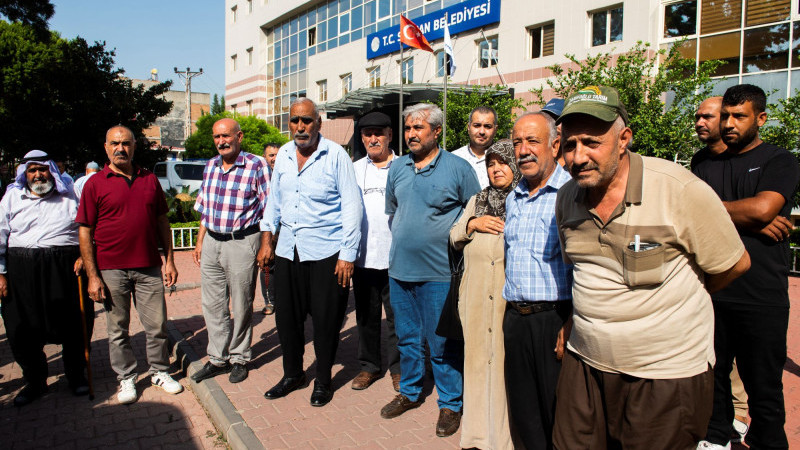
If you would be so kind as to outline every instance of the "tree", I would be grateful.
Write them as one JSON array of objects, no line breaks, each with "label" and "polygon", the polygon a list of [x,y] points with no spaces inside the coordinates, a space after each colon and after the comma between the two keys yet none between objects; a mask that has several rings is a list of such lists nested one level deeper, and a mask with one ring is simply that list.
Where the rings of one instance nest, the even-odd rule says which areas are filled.
[{"label": "tree", "polygon": [[[446,140],[447,148],[453,150],[463,146],[469,143],[468,129],[469,115],[472,110],[479,106],[491,106],[497,113],[498,125],[497,138],[508,136],[515,120],[514,109],[523,107],[520,99],[515,99],[503,92],[503,87],[499,85],[489,85],[487,86],[459,86],[448,91],[447,104],[446,131]],[[436,104],[444,110],[444,95],[440,94]]]},{"label": "tree", "polygon": [[67,40],[52,32],[41,38],[32,27],[19,23],[0,22],[0,137],[0,150],[4,162],[9,163],[32,149],[43,149],[56,158],[64,158],[73,171],[91,160],[106,161],[103,146],[106,130],[114,125],[121,124],[129,127],[137,138],[136,163],[148,168],[159,158],[164,159],[165,151],[148,151],[150,146],[141,131],[171,110],[172,103],[162,98],[171,82],[160,83],[148,89],[122,77],[123,70],[114,68],[114,52],[105,50],[105,43],[97,42],[91,45],[81,38]]},{"label": "tree", "polygon": [[768,104],[768,121],[765,127],[760,130],[760,136],[764,141],[792,151],[797,155],[800,150],[800,90],[796,90],[794,96],[781,100],[776,104]]},{"label": "tree", "polygon": [[[706,61],[696,67],[695,60],[684,58],[681,54],[681,43],[672,46],[669,51],[662,49],[655,52],[648,43],[639,42],[629,51],[615,58],[610,52],[588,57],[582,62],[573,55],[565,55],[572,64],[566,70],[559,64],[547,67],[554,75],[554,79],[547,80],[547,86],[555,92],[557,97],[566,98],[585,86],[602,85],[616,87],[631,119],[629,125],[634,133],[632,150],[643,155],[669,158],[689,159],[699,145],[694,130],[694,113],[700,102],[709,96],[715,82],[711,80],[711,76],[722,61]],[[544,86],[531,90],[535,98],[533,104],[544,105]]]},{"label": "tree", "polygon": [[210,114],[215,115],[222,114],[225,110],[225,101],[224,97],[220,98],[217,94],[214,94],[212,103],[210,111]]},{"label": "tree", "polygon": [[5,16],[10,22],[20,22],[25,25],[32,26],[39,36],[46,35],[48,27],[47,21],[54,15],[54,7],[49,0],[0,0],[0,16]]},{"label": "tree", "polygon": [[265,145],[270,142],[282,144],[289,141],[278,129],[270,125],[265,121],[254,116],[244,116],[236,115],[230,112],[225,112],[218,114],[211,114],[200,117],[196,123],[197,129],[185,142],[186,154],[187,158],[212,158],[218,154],[213,142],[212,129],[214,123],[223,118],[233,118],[238,121],[243,134],[242,150],[261,156]]}]

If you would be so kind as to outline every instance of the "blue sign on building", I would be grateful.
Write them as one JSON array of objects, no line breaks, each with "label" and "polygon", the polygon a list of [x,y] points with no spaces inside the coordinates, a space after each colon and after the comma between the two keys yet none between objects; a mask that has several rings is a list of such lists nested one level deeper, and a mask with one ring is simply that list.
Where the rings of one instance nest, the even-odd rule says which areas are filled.
[{"label": "blue sign on building", "polygon": [[[443,38],[445,21],[447,20],[449,30],[451,35],[499,22],[500,18],[500,0],[469,0],[417,18],[412,20],[420,29],[429,42]],[[367,59],[372,59],[385,54],[400,51],[399,25],[367,35]]]}]

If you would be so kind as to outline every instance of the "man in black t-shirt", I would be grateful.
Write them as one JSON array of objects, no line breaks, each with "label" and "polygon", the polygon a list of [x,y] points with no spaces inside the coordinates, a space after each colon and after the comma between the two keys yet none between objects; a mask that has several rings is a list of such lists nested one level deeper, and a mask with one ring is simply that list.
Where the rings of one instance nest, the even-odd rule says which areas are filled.
[{"label": "man in black t-shirt", "polygon": [[698,449],[728,449],[734,415],[730,385],[731,362],[736,358],[740,375],[749,396],[748,402],[751,422],[746,441],[752,448],[789,448],[784,430],[785,412],[782,388],[782,370],[786,360],[786,339],[789,315],[788,274],[790,252],[787,237],[791,226],[788,221],[792,198],[800,176],[800,167],[791,152],[761,141],[757,130],[766,122],[766,96],[760,88],[745,84],[729,88],[723,97],[720,118],[720,133],[727,150],[719,155],[698,161],[693,171],[710,184],[719,195],[738,230],[752,261],[751,269],[724,289],[712,295],[715,312],[715,347],[716,355],[714,408],[706,439],[699,444]]}]

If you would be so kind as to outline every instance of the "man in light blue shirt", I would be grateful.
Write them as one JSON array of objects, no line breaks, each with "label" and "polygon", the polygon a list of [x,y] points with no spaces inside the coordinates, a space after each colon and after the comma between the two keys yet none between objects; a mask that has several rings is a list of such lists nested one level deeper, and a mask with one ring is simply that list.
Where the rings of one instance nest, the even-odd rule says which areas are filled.
[{"label": "man in light blue shirt", "polygon": [[556,386],[561,365],[564,325],[571,313],[572,267],[563,262],[559,242],[555,211],[557,192],[571,177],[556,161],[558,150],[555,120],[545,112],[526,113],[516,121],[512,131],[512,141],[523,178],[506,199],[505,243],[506,277],[503,295],[508,304],[503,324],[505,347],[505,372],[510,420],[519,437],[528,449],[552,449],[552,433]]},{"label": "man in light blue shirt", "polygon": [[393,216],[391,224],[392,242],[389,259],[390,295],[395,317],[395,328],[399,341],[401,370],[400,393],[381,410],[381,416],[388,419],[398,416],[422,403],[421,395],[425,371],[424,342],[428,343],[440,410],[435,434],[441,437],[452,435],[459,428],[461,415],[463,344],[437,336],[435,332],[450,285],[450,273],[448,259],[449,231],[472,196],[481,190],[472,166],[466,161],[438,147],[437,141],[442,130],[443,114],[436,105],[419,103],[405,109],[405,140],[412,153],[397,159],[389,170],[386,188],[386,213]]},{"label": "man in light blue shirt", "polygon": [[[350,157],[342,147],[320,135],[321,120],[314,101],[301,97],[291,105],[289,126],[293,139],[279,150],[272,176],[270,193],[265,213],[261,223],[262,239],[257,258],[262,270],[266,270],[269,262],[275,257],[276,323],[283,356],[284,377],[264,395],[269,399],[281,398],[305,384],[306,378],[303,370],[304,324],[307,314],[311,314],[314,331],[313,339],[317,364],[315,383],[311,398],[311,406],[324,406],[332,399],[331,370],[335,357],[349,293],[349,284],[358,250],[362,215],[362,201]],[[272,246],[272,236],[280,230],[276,250]]]}]

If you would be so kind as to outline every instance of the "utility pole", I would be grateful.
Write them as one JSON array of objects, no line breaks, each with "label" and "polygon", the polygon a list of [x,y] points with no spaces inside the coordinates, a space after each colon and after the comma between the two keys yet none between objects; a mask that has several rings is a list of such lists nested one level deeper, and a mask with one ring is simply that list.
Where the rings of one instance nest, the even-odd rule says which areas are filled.
[{"label": "utility pole", "polygon": [[184,131],[184,142],[190,136],[191,132],[191,80],[193,77],[201,75],[204,71],[201,67],[199,71],[193,72],[188,66],[185,71],[179,71],[177,67],[174,67],[174,72],[185,80],[186,104],[185,122]]}]

